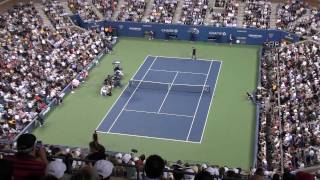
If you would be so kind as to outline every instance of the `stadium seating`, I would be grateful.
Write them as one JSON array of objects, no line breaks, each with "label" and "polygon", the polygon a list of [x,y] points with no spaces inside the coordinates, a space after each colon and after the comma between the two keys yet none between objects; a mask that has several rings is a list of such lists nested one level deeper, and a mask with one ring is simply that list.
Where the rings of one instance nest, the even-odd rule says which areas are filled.
[{"label": "stadium seating", "polygon": [[99,20],[98,16],[97,15],[92,8],[90,2],[85,0],[69,0],[68,3],[69,3],[69,7],[73,13],[78,13],[81,17],[83,19],[87,21],[90,21]]},{"label": "stadium seating", "polygon": [[212,17],[209,22],[208,25],[212,25],[218,27],[236,27],[237,25],[237,20],[239,4],[237,1],[233,0],[229,0],[225,2],[225,7],[223,11],[224,12],[214,12],[213,9],[210,13],[211,17]]},{"label": "stadium seating", "polygon": [[277,27],[280,29],[288,29],[291,23],[293,22],[306,13],[307,9],[306,5],[302,2],[304,1],[287,1],[289,2],[282,3],[279,5],[277,13],[278,17],[277,23]]},{"label": "stadium seating", "polygon": [[203,25],[204,23],[205,16],[208,8],[208,0],[185,0],[184,3],[182,10],[182,13],[180,21],[181,23],[189,25]]},{"label": "stadium seating", "polygon": [[312,8],[314,9],[310,9],[310,14],[301,18],[297,20],[296,21],[294,25],[290,27],[289,28],[288,30],[300,36],[311,36],[317,33],[319,28],[320,28],[320,9]]},{"label": "stadium seating", "polygon": [[266,29],[270,28],[270,21],[271,7],[271,3],[270,1],[258,0],[249,0],[246,2],[245,11],[243,25],[243,27],[247,27],[246,28],[250,27],[257,28]]},{"label": "stadium seating", "polygon": [[114,15],[115,9],[117,8],[118,4],[118,0],[94,0],[92,1],[97,8],[104,16],[106,20],[111,20],[113,15]]},{"label": "stadium seating", "polygon": [[[143,154],[139,155],[135,153],[126,153],[104,152],[105,149],[103,145],[98,143],[98,139],[94,139],[89,144],[89,149],[85,148],[76,148],[53,145],[43,145],[41,149],[47,152],[46,155],[50,162],[46,168],[54,168],[51,171],[47,169],[43,174],[52,175],[59,178],[63,176],[66,178],[69,176],[75,175],[84,168],[88,168],[88,163],[93,165],[93,170],[96,171],[97,165],[94,163],[99,163],[98,160],[107,160],[114,165],[110,172],[111,175],[115,177],[123,177],[126,179],[137,179],[138,175],[141,180],[142,178],[149,174],[144,173],[145,166],[147,166],[148,157]],[[169,163],[165,160],[161,175],[163,179],[179,179],[179,177],[186,179],[193,179],[197,173],[207,172],[211,178],[223,178],[246,179],[242,172],[241,168],[236,168],[220,167],[215,165],[201,164],[193,164],[183,163],[180,161]],[[4,159],[12,159],[8,157],[14,156],[14,152],[11,147],[6,147],[1,149],[0,154],[6,158]],[[58,173],[60,165],[57,164],[55,159],[61,159],[63,164],[65,167],[62,172]],[[19,151],[19,142],[17,147],[13,148]],[[98,173],[105,174],[100,171],[98,169]],[[104,166],[103,168],[109,168]]]},{"label": "stadium seating", "polygon": [[45,8],[44,9],[45,14],[47,15],[53,25],[54,26],[58,28],[63,27],[69,26],[73,25],[68,15],[65,11],[63,7],[59,1],[47,0],[44,3]]},{"label": "stadium seating", "polygon": [[148,18],[147,22],[165,23],[168,24],[172,23],[176,8],[177,8],[177,0],[155,0],[152,8],[151,13]]},{"label": "stadium seating", "polygon": [[135,21],[133,22],[139,21],[137,22],[141,21],[144,12],[146,7],[146,3],[145,0],[125,0],[124,3],[121,8],[117,19],[119,21]]},{"label": "stadium seating", "polygon": [[[54,99],[58,97],[61,91],[78,73],[98,55],[100,51],[106,47],[109,42],[104,34],[94,30],[84,32],[78,28],[71,27],[61,28],[58,31],[58,26],[69,24],[62,21],[56,21],[58,16],[53,9],[48,10],[47,14],[57,29],[57,31],[44,27],[40,18],[32,4],[25,4],[21,5],[17,5],[8,12],[0,16],[2,23],[3,33],[0,38],[4,48],[1,49],[0,74],[0,102],[2,106],[1,110],[0,135],[0,139],[12,139],[16,135],[33,119]],[[16,23],[21,23],[26,28],[10,25]]]},{"label": "stadium seating", "polygon": [[[279,169],[281,152],[283,150],[284,158],[284,166],[289,169],[295,169],[302,168],[316,164],[320,159],[320,146],[319,135],[320,131],[319,111],[319,73],[318,73],[320,53],[320,45],[312,42],[305,42],[289,45],[284,45],[278,50],[267,51],[262,59],[262,87],[260,88],[259,97],[261,96],[263,105],[261,109],[260,120],[261,124],[259,144],[260,148],[259,158],[263,165],[275,169]],[[276,73],[279,67],[279,75]],[[279,78],[279,84],[277,84],[277,78]],[[278,92],[281,95],[278,97]],[[277,56],[279,53],[279,59]]]}]

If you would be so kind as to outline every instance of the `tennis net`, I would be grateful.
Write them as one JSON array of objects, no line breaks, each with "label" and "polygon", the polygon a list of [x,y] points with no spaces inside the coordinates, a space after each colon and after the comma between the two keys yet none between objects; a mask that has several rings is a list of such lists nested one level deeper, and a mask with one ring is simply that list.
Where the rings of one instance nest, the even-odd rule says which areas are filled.
[{"label": "tennis net", "polygon": [[178,91],[196,93],[201,93],[202,91],[205,93],[210,93],[210,86],[206,85],[199,85],[181,84],[177,84],[165,83],[149,81],[131,80],[129,82],[129,86],[132,87],[137,87],[146,89],[165,90],[165,91],[170,89],[172,91]]}]

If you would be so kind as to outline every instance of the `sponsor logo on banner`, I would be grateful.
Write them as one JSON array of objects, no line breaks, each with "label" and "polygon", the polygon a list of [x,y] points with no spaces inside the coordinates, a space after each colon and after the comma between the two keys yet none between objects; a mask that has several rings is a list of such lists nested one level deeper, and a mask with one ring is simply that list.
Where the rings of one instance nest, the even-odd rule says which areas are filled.
[{"label": "sponsor logo on banner", "polygon": [[236,37],[236,39],[242,40],[246,40],[248,38],[244,37]]},{"label": "sponsor logo on banner", "polygon": [[237,32],[242,33],[247,33],[247,30],[237,30]]},{"label": "sponsor logo on banner", "polygon": [[199,29],[195,28],[191,28],[187,31],[190,33],[197,34],[199,34]]},{"label": "sponsor logo on banner", "polygon": [[270,48],[280,47],[280,42],[278,41],[268,41],[270,42],[266,42],[265,45],[266,46]]},{"label": "sponsor logo on banner", "polygon": [[152,25],[147,24],[143,24],[145,25],[142,25],[142,27],[152,27]]},{"label": "sponsor logo on banner", "polygon": [[262,35],[256,34],[248,34],[248,37],[253,38],[258,38],[256,39],[261,38],[262,38]]},{"label": "sponsor logo on banner", "polygon": [[124,26],[121,24],[119,25],[119,29],[123,29]]},{"label": "sponsor logo on banner", "polygon": [[274,34],[275,33],[270,33],[268,34],[269,38],[273,38]]},{"label": "sponsor logo on banner", "polygon": [[215,35],[226,36],[226,32],[209,32],[209,35]]},{"label": "sponsor logo on banner", "polygon": [[140,27],[129,27],[129,30],[134,31],[141,31],[143,29]]},{"label": "sponsor logo on banner", "polygon": [[287,39],[293,40],[293,37],[291,37],[291,34],[288,34],[284,37]]},{"label": "sponsor logo on banner", "polygon": [[161,29],[161,32],[170,33],[178,33],[178,29]]}]

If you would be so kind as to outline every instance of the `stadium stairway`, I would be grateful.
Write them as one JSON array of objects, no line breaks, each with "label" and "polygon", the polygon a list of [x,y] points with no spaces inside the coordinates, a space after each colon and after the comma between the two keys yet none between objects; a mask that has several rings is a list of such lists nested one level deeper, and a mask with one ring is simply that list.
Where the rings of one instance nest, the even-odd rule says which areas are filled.
[{"label": "stadium stairway", "polygon": [[244,12],[246,4],[247,3],[239,3],[238,15],[237,20],[237,26],[239,27],[243,27]]},{"label": "stadium stairway", "polygon": [[92,4],[92,1],[90,1],[90,6],[91,8],[97,16],[98,16],[99,20],[104,20],[104,17],[100,12],[95,6],[95,5]]},{"label": "stadium stairway", "polygon": [[204,23],[207,25],[211,24],[210,23],[211,17],[210,9],[213,8],[215,0],[208,0],[208,6],[206,14]]},{"label": "stadium stairway", "polygon": [[34,6],[38,13],[42,19],[44,24],[44,26],[48,27],[52,29],[55,29],[51,22],[46,15],[44,11],[43,12],[44,6],[42,4],[36,3],[35,2]]},{"label": "stadium stairway", "polygon": [[150,1],[147,0],[147,3],[146,8],[144,14],[144,16],[142,18],[142,22],[146,22],[152,10],[154,2],[154,0],[148,0]]},{"label": "stadium stairway", "polygon": [[183,4],[184,4],[184,0],[179,0],[177,6],[174,17],[173,18],[173,23],[179,23],[182,12]]},{"label": "stadium stairway", "polygon": [[270,23],[270,28],[272,29],[276,29],[277,17],[277,11],[279,4],[277,3],[271,3],[271,8]]},{"label": "stadium stairway", "polygon": [[311,14],[311,11],[308,9],[305,14],[294,21],[289,25],[294,26],[295,26],[299,23],[304,21],[304,20],[309,18]]},{"label": "stadium stairway", "polygon": [[121,10],[121,8],[124,4],[124,0],[119,0],[118,3],[117,7],[113,14],[112,19],[114,21],[116,21]]}]

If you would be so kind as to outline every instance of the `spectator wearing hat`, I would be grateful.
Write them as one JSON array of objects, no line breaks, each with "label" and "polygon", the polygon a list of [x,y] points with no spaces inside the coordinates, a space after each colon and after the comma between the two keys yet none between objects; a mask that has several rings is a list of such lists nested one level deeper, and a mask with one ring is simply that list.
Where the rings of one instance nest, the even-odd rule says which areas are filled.
[{"label": "spectator wearing hat", "polygon": [[109,179],[111,174],[112,174],[114,166],[110,161],[104,160],[100,160],[95,163],[94,167],[96,170],[101,180],[107,180]]},{"label": "spectator wearing hat", "polygon": [[163,174],[164,169],[165,165],[165,163],[163,159],[160,156],[156,155],[152,155],[147,158],[145,166],[146,177],[145,178],[146,180],[153,179],[155,180],[160,179]]},{"label": "spectator wearing hat", "polygon": [[50,175],[54,177],[59,180],[60,179],[62,179],[66,170],[67,169],[65,164],[59,159],[55,159],[57,160],[50,162],[47,166],[46,171],[46,175]]},{"label": "spectator wearing hat", "polygon": [[17,148],[18,152],[14,155],[5,157],[5,158],[13,163],[14,171],[14,179],[17,180],[22,180],[27,178],[35,180],[41,179],[45,174],[45,170],[46,166],[48,163],[45,150],[44,147],[40,146],[41,147],[36,147],[36,137],[32,134],[23,134],[18,138],[17,143]]}]

